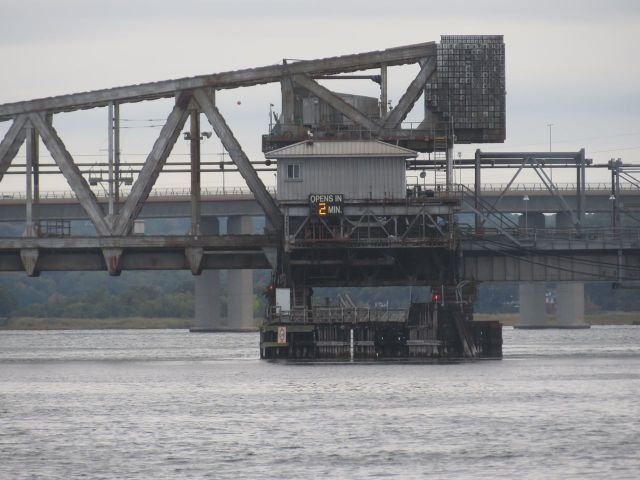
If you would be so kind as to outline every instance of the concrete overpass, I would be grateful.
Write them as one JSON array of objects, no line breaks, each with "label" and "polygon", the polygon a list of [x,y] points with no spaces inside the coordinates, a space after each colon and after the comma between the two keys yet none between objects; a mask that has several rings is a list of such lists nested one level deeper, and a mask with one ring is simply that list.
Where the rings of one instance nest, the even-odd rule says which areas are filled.
[{"label": "concrete overpass", "polygon": [[[421,272],[421,283],[454,278],[453,264],[460,266],[462,277],[471,280],[505,280],[518,271],[518,278],[541,282],[558,279],[558,263],[562,256],[587,257],[592,264],[611,265],[616,255],[614,278],[623,281],[635,279],[635,267],[622,270],[622,265],[636,265],[634,242],[605,241],[597,248],[583,243],[582,213],[620,210],[622,192],[617,184],[612,208],[606,187],[590,193],[585,183],[586,151],[565,152],[477,154],[468,166],[475,169],[475,188],[453,189],[453,142],[488,143],[504,140],[504,56],[496,53],[493,112],[461,110],[450,123],[441,107],[452,104],[437,92],[424,105],[424,117],[417,128],[405,128],[403,121],[429,85],[439,92],[450,91],[443,82],[454,69],[443,68],[437,76],[438,58],[460,40],[486,43],[495,52],[502,52],[502,37],[444,37],[442,46],[431,42],[345,56],[295,62],[51,97],[0,105],[0,121],[12,122],[0,144],[0,179],[10,172],[26,176],[24,199],[6,193],[0,201],[0,222],[25,222],[23,236],[0,238],[0,268],[6,271],[23,270],[34,276],[42,270],[106,270],[114,276],[127,269],[189,269],[196,275],[196,318],[201,327],[217,324],[218,269],[231,268],[229,290],[236,294],[231,307],[240,324],[251,307],[251,269],[275,265],[285,270],[287,259],[276,258],[278,244],[268,235],[252,235],[250,217],[263,215],[276,238],[289,240],[288,217],[264,184],[216,104],[216,91],[279,82],[282,93],[281,121],[271,132],[266,146],[319,136],[320,129],[308,130],[308,122],[294,117],[299,96],[319,100],[356,127],[357,138],[375,138],[432,154],[445,163],[444,192],[417,191],[410,218],[403,194],[397,200],[394,224],[396,234],[389,233],[381,219],[388,215],[389,203],[385,198],[371,199],[382,211],[349,218],[351,232],[374,229],[385,234],[350,245],[351,236],[343,238],[342,250],[358,250],[364,257],[347,259],[345,269],[359,261],[362,272],[395,267],[403,277],[391,277],[390,281],[410,283],[416,279],[402,267]],[[134,172],[129,193],[122,195],[123,173],[120,155],[120,106],[171,97],[175,102],[145,160]],[[98,185],[70,153],[54,122],[59,113],[102,107],[107,108],[108,158],[103,185]],[[201,173],[207,170],[200,156],[201,116],[208,121],[251,193],[214,195],[201,188]],[[316,81],[370,69],[380,69],[381,109],[373,118],[364,107],[355,106]],[[481,195],[480,169],[497,166],[517,169],[510,185],[523,168],[533,169],[547,189],[524,193],[514,188]],[[153,189],[179,136],[190,141],[190,188],[176,194]],[[387,67],[415,63],[420,69],[392,110],[387,112]],[[145,236],[135,225],[146,218],[190,218],[190,230],[179,235]],[[574,201],[547,183],[546,167],[576,168],[577,177]],[[569,212],[570,216],[558,215],[557,227],[571,226],[571,237],[549,243],[538,238],[543,213]],[[63,176],[74,197],[49,195],[40,190],[40,177],[47,172]],[[454,242],[453,213],[458,204],[476,216],[474,231],[462,232],[461,243]],[[95,229],[95,236],[73,235],[63,222],[89,219]],[[511,219],[494,227],[486,215],[525,211],[524,222]],[[485,105],[483,88],[456,94],[469,104]],[[40,228],[42,221],[62,221],[62,231],[49,235]],[[415,266],[425,252],[433,258],[433,270]],[[45,146],[55,164],[41,163],[40,143]],[[24,143],[26,152],[24,165],[11,164]],[[570,279],[583,282],[587,277],[574,267]],[[403,241],[411,232],[419,233],[419,245]],[[439,207],[448,215],[441,226],[429,213],[440,215]],[[219,217],[227,218],[227,235],[220,235]],[[449,262],[455,252],[453,245],[460,245],[461,262]],[[596,270],[600,280],[609,280],[612,272]],[[404,263],[386,252],[405,252]],[[376,258],[364,255],[375,249],[382,254]],[[352,208],[367,210],[366,200]],[[478,66],[486,64],[485,57],[475,59]],[[401,238],[397,236],[398,225],[406,231]],[[338,129],[327,134],[343,133],[344,122]],[[102,186],[107,190],[107,198],[99,196]],[[299,207],[309,213],[305,198]],[[543,261],[545,268],[533,267]],[[432,77],[442,83],[432,85]]]},{"label": "concrete overpass", "polygon": [[[522,213],[526,212],[555,213],[562,211],[562,205],[550,194],[543,184],[514,184],[501,196],[506,184],[484,184],[481,195],[484,201],[494,204],[500,199],[496,210],[505,213]],[[264,216],[264,212],[249,189],[245,187],[229,187],[225,189],[215,187],[202,189],[201,200],[201,216],[225,217],[230,216]],[[191,218],[191,197],[189,188],[163,188],[152,191],[137,218],[147,219],[154,218]],[[72,191],[40,192],[40,199],[36,207],[38,218],[45,220],[89,220],[88,215]],[[26,194],[16,192],[0,192],[0,222],[21,222],[26,220]],[[608,183],[601,182],[587,184],[587,191],[585,211],[589,213],[612,213],[611,189]],[[626,207],[640,206],[640,189],[631,184],[621,184],[621,194]],[[575,208],[577,203],[575,184],[557,184],[558,189],[570,208]],[[474,213],[467,202],[461,205],[461,213]],[[101,206],[106,208],[108,202],[107,198],[98,196],[98,200]],[[122,202],[127,200],[126,192],[123,192]],[[277,198],[274,189],[269,189],[270,193]],[[523,199],[526,194],[529,199],[526,203]]]}]

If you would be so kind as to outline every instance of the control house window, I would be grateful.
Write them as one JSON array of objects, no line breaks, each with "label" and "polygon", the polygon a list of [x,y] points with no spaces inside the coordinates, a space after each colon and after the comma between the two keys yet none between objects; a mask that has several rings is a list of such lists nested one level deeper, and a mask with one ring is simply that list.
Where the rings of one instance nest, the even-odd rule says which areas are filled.
[{"label": "control house window", "polygon": [[286,175],[287,180],[301,180],[301,168],[300,164],[288,164],[287,167],[287,177]]}]

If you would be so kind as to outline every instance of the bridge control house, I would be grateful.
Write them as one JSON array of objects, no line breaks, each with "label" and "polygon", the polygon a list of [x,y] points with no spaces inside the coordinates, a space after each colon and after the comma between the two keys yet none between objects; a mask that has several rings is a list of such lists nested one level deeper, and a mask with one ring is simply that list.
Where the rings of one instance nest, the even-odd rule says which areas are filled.
[{"label": "bridge control house", "polygon": [[[459,199],[450,192],[428,192],[416,185],[407,185],[406,164],[418,156],[415,151],[378,140],[353,140],[315,141],[310,139],[265,153],[266,158],[277,161],[277,199],[284,216],[284,249],[286,271],[276,271],[270,302],[270,312],[261,332],[261,353],[264,358],[293,358],[332,359],[349,357],[366,359],[387,358],[430,358],[476,356],[497,357],[501,351],[500,327],[490,323],[471,322],[471,292],[454,289],[455,279],[449,277],[454,271],[456,240],[452,220],[459,206]],[[366,286],[390,286],[397,285],[430,287],[434,294],[431,302],[411,305],[399,310],[379,309],[347,303],[320,306],[313,300],[313,288],[325,287]]]}]

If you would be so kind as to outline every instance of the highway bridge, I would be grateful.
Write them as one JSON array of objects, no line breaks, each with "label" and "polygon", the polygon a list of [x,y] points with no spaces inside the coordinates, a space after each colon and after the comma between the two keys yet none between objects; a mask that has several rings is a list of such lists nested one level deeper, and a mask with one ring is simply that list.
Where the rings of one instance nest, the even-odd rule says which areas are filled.
[{"label": "highway bridge", "polygon": [[[503,213],[512,213],[537,212],[551,214],[561,211],[563,208],[542,183],[513,183],[505,192],[506,183],[499,184],[483,184],[480,197],[490,204],[494,204],[500,199],[496,209]],[[264,213],[249,188],[241,186],[235,187],[202,187],[201,192],[201,211],[203,216],[232,216],[237,215],[264,216]],[[151,191],[137,218],[143,219],[160,218],[191,218],[191,193],[189,187],[168,187],[155,189]],[[73,191],[48,191],[40,192],[38,207],[38,218],[42,220],[89,220],[88,216]],[[0,222],[26,222],[26,193],[18,191],[0,192]],[[611,185],[605,182],[586,183],[587,202],[585,209],[587,213],[597,213],[612,214]],[[640,206],[640,189],[630,183],[622,183],[621,188],[621,197],[629,208]],[[570,207],[575,210],[577,202],[575,183],[563,183],[556,186]],[[103,209],[108,206],[108,199],[104,191],[97,191],[96,196]],[[469,203],[463,202],[460,209],[460,213],[474,213]],[[126,200],[128,192],[124,189],[121,193],[122,201]],[[466,191],[473,191],[473,184],[465,184]],[[268,191],[277,199],[274,187]],[[434,190],[433,186],[425,185],[425,189]],[[527,205],[523,199],[526,195],[529,199]]]},{"label": "highway bridge", "polygon": [[[0,222],[23,222],[22,235],[0,238],[0,271],[24,271],[33,277],[46,270],[105,270],[114,276],[125,270],[162,270],[187,269],[197,276],[197,321],[210,326],[216,309],[217,269],[233,269],[230,291],[238,292],[238,309],[249,308],[251,269],[271,268],[276,283],[292,287],[292,300],[306,303],[305,293],[312,285],[449,285],[472,281],[571,282],[594,281],[626,282],[640,279],[638,232],[622,220],[634,219],[637,192],[636,167],[614,159],[607,165],[593,166],[583,149],[577,152],[476,152],[475,158],[453,162],[453,143],[496,143],[505,139],[504,43],[501,36],[444,36],[440,41],[338,57],[290,62],[263,67],[60,96],[0,105],[0,121],[12,122],[0,144],[0,180],[11,174],[26,176],[24,192],[0,194]],[[216,105],[216,91],[269,83],[281,83],[282,111],[262,143],[268,161],[251,162]],[[375,168],[351,169],[352,178],[380,185],[365,198],[347,194],[344,204],[331,206],[340,216],[328,219],[309,202],[309,194],[285,199],[281,186],[329,179],[330,169],[311,177],[300,176],[300,164],[324,148],[343,159],[335,168],[355,164],[362,158],[387,158]],[[108,159],[100,178],[92,178],[92,170],[75,161],[54,125],[59,113],[106,107],[108,130]],[[173,98],[175,103],[145,161],[133,168],[120,161],[120,105]],[[208,190],[201,187],[201,174],[208,167],[201,161],[202,117],[210,124],[249,190]],[[190,143],[189,188],[170,190],[153,189],[159,176],[171,166],[170,153],[180,134]],[[361,80],[364,76],[344,74],[374,70],[380,74],[367,77],[380,85],[380,98],[338,94],[319,82],[336,78]],[[387,109],[387,68],[414,63],[418,71],[393,109]],[[189,217],[189,231],[176,235],[145,235],[141,223],[144,219]],[[482,171],[501,167],[515,172],[502,188],[482,186]],[[63,176],[71,193],[57,194],[40,191],[40,175],[47,173]],[[266,187],[256,171],[271,162],[278,171],[278,195]],[[558,168],[575,170],[575,185],[557,186],[547,171]],[[588,213],[611,213],[611,228],[588,229]],[[586,173],[596,167],[611,172],[611,183],[589,186]],[[527,188],[516,181],[525,168],[539,176],[541,188]],[[471,186],[454,184],[454,169],[473,169],[475,181]],[[89,219],[96,234],[75,234],[71,221]],[[425,114],[417,127],[406,128],[404,121],[414,107]],[[250,218],[264,215],[266,231],[255,235]],[[45,146],[54,163],[40,162],[40,143]],[[456,215],[467,212],[474,216],[471,222],[456,223]],[[557,215],[554,228],[547,229],[544,213]],[[398,158],[417,175],[416,183],[406,182],[406,167]],[[297,163],[278,156],[290,146]],[[390,174],[400,181],[390,190],[385,186]],[[25,163],[13,162],[24,143]],[[227,218],[226,234],[220,235],[221,217]],[[418,159],[416,152],[428,153],[429,158]],[[425,180],[433,174],[433,187]],[[416,107],[421,96],[425,105]]]}]

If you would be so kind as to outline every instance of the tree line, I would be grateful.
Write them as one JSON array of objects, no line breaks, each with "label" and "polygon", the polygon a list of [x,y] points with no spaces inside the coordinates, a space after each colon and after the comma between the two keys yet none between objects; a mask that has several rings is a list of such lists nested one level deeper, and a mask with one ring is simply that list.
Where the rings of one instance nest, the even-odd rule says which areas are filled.
[{"label": "tree line", "polygon": [[[194,318],[194,277],[188,272],[125,272],[119,277],[111,277],[102,272],[45,272],[38,278],[30,278],[21,273],[0,273],[0,316],[11,317],[120,318],[131,317],[166,318]],[[319,288],[314,290],[314,301],[318,304],[337,304],[339,295],[348,294],[358,305],[381,306],[391,308],[406,308],[410,301],[427,301],[429,293],[425,287],[365,287],[361,288]],[[600,282],[585,284],[585,294],[588,311],[640,311],[640,297],[636,290],[613,290],[611,283]],[[518,283],[487,283],[479,285],[474,310],[479,313],[502,313],[518,311]],[[270,281],[270,271],[254,271],[254,313],[258,317],[264,314],[266,306],[264,293]],[[222,315],[226,316],[227,302],[227,290],[223,271],[220,291]]]}]

